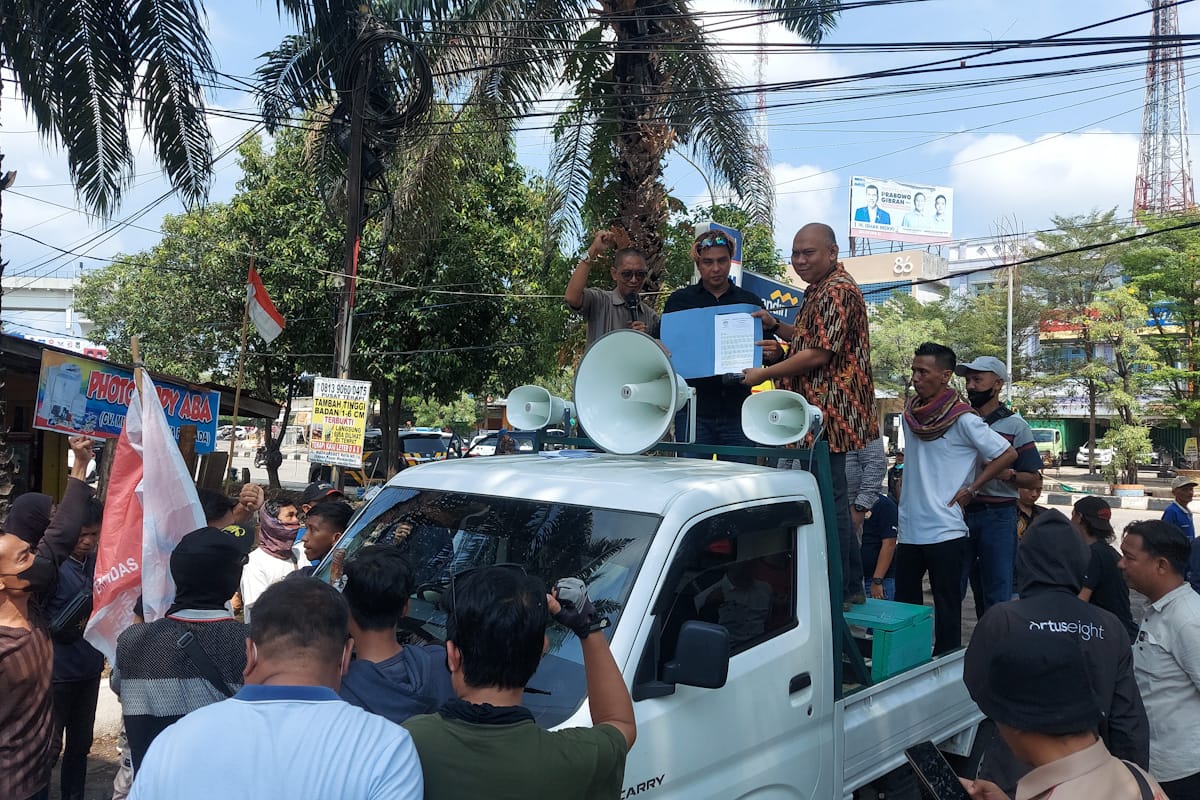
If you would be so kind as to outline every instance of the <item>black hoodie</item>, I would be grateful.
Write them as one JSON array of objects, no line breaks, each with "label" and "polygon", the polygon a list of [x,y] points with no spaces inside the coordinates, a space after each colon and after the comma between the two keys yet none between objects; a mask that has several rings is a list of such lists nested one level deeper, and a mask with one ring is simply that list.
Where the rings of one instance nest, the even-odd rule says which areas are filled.
[{"label": "black hoodie", "polygon": [[[1088,680],[1104,714],[1100,732],[1111,754],[1147,768],[1149,760],[1149,732],[1146,714],[1134,676],[1129,635],[1114,614],[1078,598],[1091,553],[1066,516],[1053,508],[1035,517],[1018,547],[1015,569],[1020,599],[996,605],[985,613],[975,630],[965,656],[964,681],[972,695],[986,690],[988,666],[996,649],[1004,647],[1012,630],[1039,631],[1047,636],[1070,635],[1077,641],[1089,670],[1079,680]],[[1016,782],[1030,767],[1019,764],[999,737],[985,753],[978,777],[993,780],[1012,795]]]}]

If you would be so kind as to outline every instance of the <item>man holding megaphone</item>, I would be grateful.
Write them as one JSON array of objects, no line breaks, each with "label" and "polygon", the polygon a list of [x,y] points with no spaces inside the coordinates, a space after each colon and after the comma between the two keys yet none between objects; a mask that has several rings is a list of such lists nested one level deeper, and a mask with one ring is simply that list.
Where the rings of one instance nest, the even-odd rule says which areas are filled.
[{"label": "man holding megaphone", "polygon": [[565,290],[564,298],[569,308],[583,316],[586,324],[586,344],[590,346],[596,339],[613,330],[628,328],[645,332],[652,330],[658,322],[657,311],[639,296],[648,274],[644,256],[638,248],[626,247],[617,250],[610,272],[616,288],[609,290],[586,287],[591,267],[602,254],[617,244],[617,234],[608,229],[597,233],[584,258],[579,262]]},{"label": "man holding megaphone", "polygon": [[861,554],[850,515],[845,465],[847,452],[861,450],[879,436],[870,359],[868,316],[865,301],[857,284],[838,261],[839,250],[834,231],[827,225],[813,222],[799,229],[794,238],[790,261],[796,273],[807,285],[794,327],[781,322],[764,310],[754,314],[763,320],[766,334],[790,337],[792,344],[788,357],[774,365],[744,370],[743,384],[750,387],[769,379],[792,383],[791,388],[821,410],[829,446],[843,569],[845,602],[864,603]]}]

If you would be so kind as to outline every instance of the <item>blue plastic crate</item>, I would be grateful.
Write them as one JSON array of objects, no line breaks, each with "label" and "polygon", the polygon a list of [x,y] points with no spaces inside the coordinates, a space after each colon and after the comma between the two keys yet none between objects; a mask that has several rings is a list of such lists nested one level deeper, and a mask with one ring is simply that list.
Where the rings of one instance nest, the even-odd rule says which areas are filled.
[{"label": "blue plastic crate", "polygon": [[876,599],[868,599],[864,605],[853,606],[844,616],[849,625],[872,630],[871,665],[872,681],[879,682],[930,660],[932,651],[933,629],[932,608]]}]

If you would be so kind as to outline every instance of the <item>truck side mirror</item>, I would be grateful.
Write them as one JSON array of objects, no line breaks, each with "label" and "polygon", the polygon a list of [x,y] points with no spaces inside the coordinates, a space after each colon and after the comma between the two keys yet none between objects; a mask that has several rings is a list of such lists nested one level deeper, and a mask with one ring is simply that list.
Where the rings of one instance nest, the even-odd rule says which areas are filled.
[{"label": "truck side mirror", "polygon": [[680,684],[702,688],[721,688],[726,682],[730,658],[730,642],[728,629],[718,624],[691,620],[682,625],[677,642],[674,659],[663,666],[663,680],[668,683]]},{"label": "truck side mirror", "polygon": [[[726,682],[730,657],[729,630],[718,624],[692,620],[683,624],[678,635],[674,659],[663,666],[662,680],[653,679],[653,664],[657,661],[658,649],[656,645],[646,650],[631,692],[634,701],[673,695],[677,684],[708,688],[721,688]],[[657,626],[651,636],[658,637]]]}]

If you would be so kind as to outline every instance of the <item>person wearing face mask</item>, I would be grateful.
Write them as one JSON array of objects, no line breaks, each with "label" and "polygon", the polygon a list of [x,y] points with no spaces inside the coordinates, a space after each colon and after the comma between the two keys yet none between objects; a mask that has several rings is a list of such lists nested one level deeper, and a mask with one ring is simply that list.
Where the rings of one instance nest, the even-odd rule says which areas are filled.
[{"label": "person wearing face mask", "polygon": [[22,503],[19,497],[0,534],[0,797],[19,800],[48,797],[53,748],[53,705],[51,689],[54,653],[43,606],[56,589],[58,568],[71,555],[79,537],[92,490],[85,481],[87,467],[92,458],[92,441],[86,437],[74,437],[69,442],[75,457],[63,501],[52,517],[49,497],[35,497]]},{"label": "person wearing face mask", "polygon": [[251,552],[242,575],[239,590],[244,609],[244,619],[248,624],[251,618],[253,605],[267,587],[284,578],[298,568],[293,549],[298,532],[301,528],[300,505],[292,495],[281,494],[266,502],[259,516],[258,547]]},{"label": "person wearing face mask", "polygon": [[121,676],[120,695],[124,722],[135,775],[152,741],[171,724],[192,711],[232,695],[243,683],[247,626],[235,619],[225,605],[237,588],[247,556],[244,539],[210,526],[185,534],[170,556],[170,571],[177,590],[174,601],[162,619],[128,628],[117,640],[116,666]]},{"label": "person wearing face mask", "polygon": [[1007,440],[1017,453],[1017,460],[996,478],[988,481],[965,508],[965,517],[969,532],[965,547],[961,585],[964,598],[969,584],[974,594],[977,618],[994,605],[1011,599],[1013,595],[1013,573],[1018,540],[1018,490],[1041,485],[1040,471],[1042,464],[1029,424],[1000,401],[1000,393],[1010,377],[1004,365],[998,358],[985,356],[957,366],[954,373],[965,378],[968,401],[992,430]]}]

